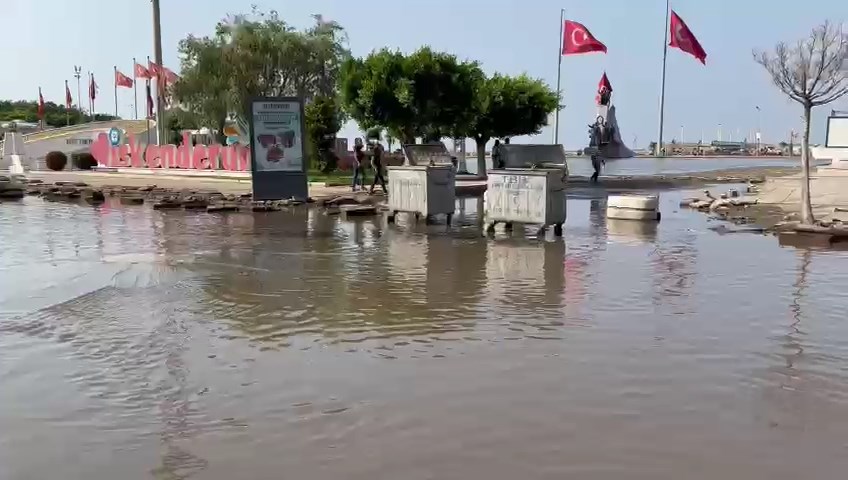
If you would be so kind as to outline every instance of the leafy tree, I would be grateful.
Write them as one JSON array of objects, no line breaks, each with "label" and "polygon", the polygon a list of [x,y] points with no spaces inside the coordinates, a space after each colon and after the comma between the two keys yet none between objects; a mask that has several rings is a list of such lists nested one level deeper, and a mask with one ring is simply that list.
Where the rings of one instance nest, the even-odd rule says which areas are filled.
[{"label": "leafy tree", "polygon": [[349,55],[344,30],[337,23],[324,21],[320,15],[314,15],[315,25],[303,31],[296,30],[281,19],[276,11],[265,13],[254,8],[250,14],[234,16],[217,24],[214,35],[201,38],[190,36],[182,41],[179,49],[182,59],[182,78],[175,84],[174,92],[176,99],[190,110],[196,112],[204,123],[221,131],[228,116],[245,119],[249,108],[248,101],[253,96],[300,96],[308,103],[318,96],[331,97],[335,95],[337,80],[342,64]]},{"label": "leafy tree", "polygon": [[180,42],[179,51],[182,56],[181,77],[173,87],[173,95],[180,104],[196,115],[201,123],[216,129],[221,140],[224,125],[228,115],[231,111],[231,103],[229,99],[232,71],[232,66],[225,57],[225,44],[222,38],[198,38],[191,35]]},{"label": "leafy tree", "polygon": [[307,132],[308,158],[318,160],[318,166],[323,172],[328,173],[336,169],[337,163],[337,158],[334,151],[336,134],[341,129],[341,120],[340,107],[336,98],[328,96],[319,96],[314,98],[312,102],[308,103],[305,108],[305,120]]},{"label": "leafy tree", "polygon": [[169,133],[170,143],[177,145],[181,144],[183,139],[181,134],[185,130],[196,130],[202,127],[198,115],[193,112],[177,108],[173,108],[165,112],[165,121],[166,129]]},{"label": "leafy tree", "polygon": [[809,225],[814,222],[810,192],[810,159],[809,144],[811,112],[813,107],[828,104],[848,94],[848,33],[839,26],[827,22],[815,28],[807,38],[801,40],[793,47],[781,42],[776,45],[773,52],[754,52],[754,59],[767,70],[774,84],[793,101],[801,104],[804,114],[804,129],[802,139],[802,149],[801,222]]},{"label": "leafy tree", "polygon": [[383,128],[379,126],[375,126],[368,129],[365,133],[365,139],[369,141],[381,141],[383,134]]},{"label": "leafy tree", "polygon": [[476,62],[459,61],[454,55],[434,51],[427,46],[407,56],[397,51],[386,49],[373,52],[363,59],[351,58],[342,66],[340,85],[342,101],[346,111],[365,129],[377,126],[384,127],[391,135],[405,143],[414,143],[416,136],[434,140],[464,130],[469,120],[474,100],[474,90],[484,76]]},{"label": "leafy tree", "polygon": [[478,172],[484,174],[486,170],[485,157],[485,147],[490,139],[516,136],[537,134],[547,122],[549,114],[558,107],[558,95],[543,82],[525,75],[511,77],[496,74],[490,78],[480,80],[476,89],[476,93],[470,121],[455,133],[460,137],[472,137],[476,141],[478,160]]}]

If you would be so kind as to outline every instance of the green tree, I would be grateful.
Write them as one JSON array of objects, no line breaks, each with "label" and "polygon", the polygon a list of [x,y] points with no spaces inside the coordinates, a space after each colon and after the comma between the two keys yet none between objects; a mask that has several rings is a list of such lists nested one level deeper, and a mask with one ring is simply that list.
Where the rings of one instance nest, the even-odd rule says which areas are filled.
[{"label": "green tree", "polygon": [[340,87],[343,105],[348,114],[366,129],[377,126],[384,127],[392,136],[400,139],[404,143],[414,143],[417,136],[432,140],[463,130],[469,121],[474,100],[474,90],[483,74],[476,62],[459,61],[454,55],[434,51],[427,46],[407,56],[397,51],[386,49],[373,52],[363,59],[351,58],[342,66]]},{"label": "green tree", "polygon": [[366,130],[365,135],[365,139],[369,141],[376,141],[378,142],[382,140],[383,132],[383,127],[379,126],[375,126]]},{"label": "green tree", "polygon": [[222,38],[195,37],[191,35],[180,42],[179,50],[182,57],[180,78],[173,87],[173,94],[178,102],[196,115],[201,124],[216,129],[221,141],[224,124],[231,110],[231,104],[229,100],[232,70],[232,66],[226,59],[225,43]]},{"label": "green tree", "polygon": [[334,150],[336,134],[341,129],[341,117],[339,104],[335,97],[325,96],[318,96],[305,106],[305,120],[307,132],[307,150],[308,158],[317,160],[319,169],[327,174],[337,168],[337,158]]},{"label": "green tree", "polygon": [[[335,95],[338,76],[343,63],[349,55],[344,30],[337,23],[324,21],[320,15],[314,16],[315,25],[303,31],[296,30],[281,19],[276,11],[265,13],[254,8],[250,14],[236,16],[218,23],[214,35],[201,38],[190,36],[182,41],[179,49],[182,59],[182,76],[174,88],[174,95],[179,102],[198,114],[206,125],[221,131],[228,116],[246,119],[249,99],[256,96],[300,96],[308,103],[318,96],[331,97]],[[345,118],[340,117],[339,125]]]},{"label": "green tree", "polygon": [[497,74],[489,78],[480,79],[476,90],[475,100],[469,122],[457,130],[458,137],[473,137],[477,147],[478,172],[483,176],[486,170],[485,155],[486,145],[490,139],[526,135],[538,134],[547,121],[549,114],[557,108],[559,101],[557,93],[550,89],[544,82],[525,75],[511,77]]}]

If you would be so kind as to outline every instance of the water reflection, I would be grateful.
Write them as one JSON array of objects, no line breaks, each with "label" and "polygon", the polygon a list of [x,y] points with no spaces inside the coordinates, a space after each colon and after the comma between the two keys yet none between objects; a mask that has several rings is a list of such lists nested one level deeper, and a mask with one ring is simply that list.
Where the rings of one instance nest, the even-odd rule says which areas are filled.
[{"label": "water reflection", "polygon": [[565,239],[540,238],[522,229],[490,239],[480,234],[480,201],[466,198],[453,226],[415,224],[407,219],[389,227],[381,218],[344,219],[305,208],[270,214],[211,215],[113,206],[71,206],[26,199],[0,216],[0,347],[0,478],[51,478],[59,471],[70,478],[278,478],[281,472],[304,478],[558,478],[569,477],[622,478],[735,477],[758,478],[838,478],[848,465],[844,454],[848,405],[848,326],[843,320],[848,297],[848,255],[780,249],[771,237],[713,234],[701,215],[669,209],[661,224],[605,220],[605,199],[570,199]]}]

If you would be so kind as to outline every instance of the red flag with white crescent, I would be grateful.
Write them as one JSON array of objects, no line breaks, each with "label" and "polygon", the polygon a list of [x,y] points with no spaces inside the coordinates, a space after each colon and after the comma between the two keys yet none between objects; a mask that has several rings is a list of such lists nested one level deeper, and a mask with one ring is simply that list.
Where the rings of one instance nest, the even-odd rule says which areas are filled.
[{"label": "red flag with white crescent", "polygon": [[148,79],[152,77],[150,70],[139,64],[135,62],[134,69],[134,76],[137,78],[144,78]]},{"label": "red flag with white crescent", "polygon": [[679,49],[691,55],[704,64],[707,56],[705,51],[695,36],[683,20],[672,10],[670,21],[670,39],[669,46]]},{"label": "red flag with white crescent", "polygon": [[605,98],[608,99],[610,94],[612,93],[613,89],[609,80],[606,73],[604,72],[600,80],[598,85],[598,89],[596,97],[596,102],[599,106],[605,104]]},{"label": "red flag with white crescent", "polygon": [[562,44],[562,55],[581,54],[595,52],[607,53],[607,47],[593,36],[585,26],[577,22],[566,20],[564,24]]},{"label": "red flag with white crescent", "polygon": [[132,88],[134,83],[132,78],[128,77],[118,70],[115,70],[115,83],[116,87]]},{"label": "red flag with white crescent", "polygon": [[67,80],[65,81],[66,91],[66,108],[69,109],[73,106],[72,105],[73,99],[69,88]]}]

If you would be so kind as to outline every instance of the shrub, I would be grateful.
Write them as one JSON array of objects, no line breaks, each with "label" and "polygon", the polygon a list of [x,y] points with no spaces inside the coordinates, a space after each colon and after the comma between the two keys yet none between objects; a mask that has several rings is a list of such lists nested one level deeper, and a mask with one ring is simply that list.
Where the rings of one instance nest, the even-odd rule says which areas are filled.
[{"label": "shrub", "polygon": [[89,170],[95,167],[98,163],[91,153],[85,152],[72,154],[72,161],[74,166],[79,169],[84,170]]},{"label": "shrub", "polygon": [[46,155],[45,160],[46,165],[48,169],[55,171],[59,171],[64,170],[67,164],[68,159],[64,152],[56,151],[51,151]]}]

